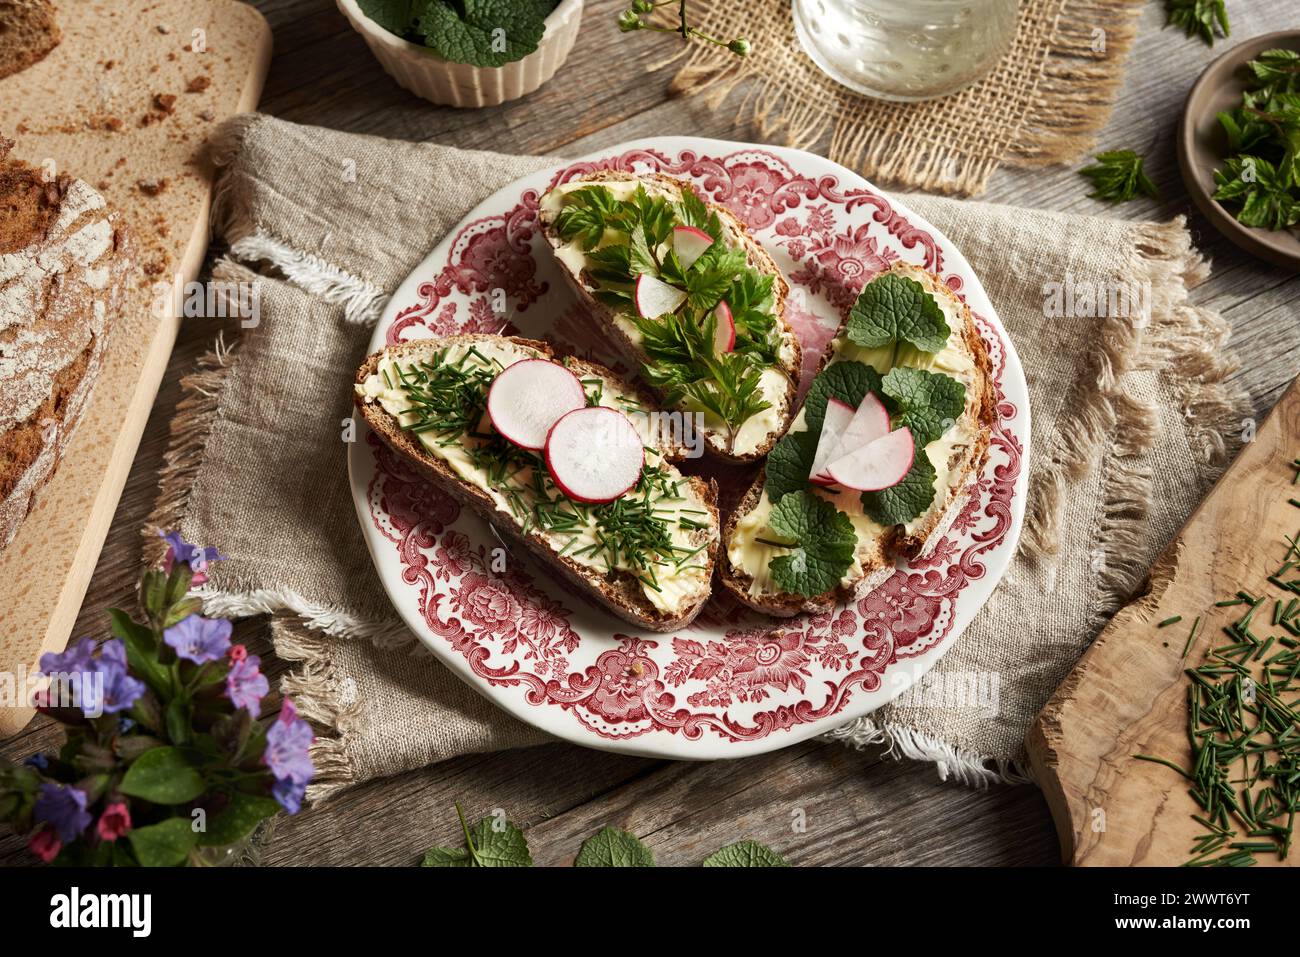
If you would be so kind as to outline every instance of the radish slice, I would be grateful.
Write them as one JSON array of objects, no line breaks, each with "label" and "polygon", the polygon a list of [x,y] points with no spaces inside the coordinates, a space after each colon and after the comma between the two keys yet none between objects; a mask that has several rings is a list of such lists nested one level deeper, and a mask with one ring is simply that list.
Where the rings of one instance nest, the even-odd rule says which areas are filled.
[{"label": "radish slice", "polygon": [[713,237],[703,230],[690,226],[678,226],[673,228],[673,246],[679,261],[683,269],[689,269],[714,242]]},{"label": "radish slice", "polygon": [[720,301],[714,311],[716,322],[714,341],[715,354],[729,353],[734,350],[735,340],[735,323],[730,309],[725,301]]},{"label": "radish slice", "polygon": [[683,291],[664,282],[651,274],[643,273],[637,276],[634,288],[634,302],[639,315],[648,318],[656,318],[662,315],[674,312],[685,301],[687,294]]},{"label": "radish slice", "polygon": [[547,438],[545,455],[548,470],[555,483],[566,496],[577,501],[594,504],[610,502],[625,494],[636,485],[644,466],[644,449],[640,435],[627,416],[618,410],[597,406],[575,410],[565,415],[554,424]]},{"label": "radish slice", "polygon": [[865,446],[890,433],[890,420],[888,412],[883,403],[874,393],[867,393],[855,412],[853,420],[843,433],[835,454],[828,459],[827,463]]},{"label": "radish slice", "polygon": [[824,467],[830,462],[841,445],[841,438],[852,422],[855,414],[853,407],[836,397],[830,397],[827,404],[817,447],[810,473],[810,480],[816,485],[830,485],[833,481],[829,475],[824,474]]},{"label": "radish slice", "polygon": [[509,441],[523,448],[536,451],[544,448],[549,429],[565,414],[586,406],[586,395],[581,383],[575,374],[559,364],[543,359],[526,359],[513,363],[497,375],[488,392],[487,410],[494,428]]},{"label": "radish slice", "polygon": [[914,462],[915,446],[911,430],[902,427],[830,463],[825,470],[839,486],[859,491],[876,491],[897,485],[906,475]]}]

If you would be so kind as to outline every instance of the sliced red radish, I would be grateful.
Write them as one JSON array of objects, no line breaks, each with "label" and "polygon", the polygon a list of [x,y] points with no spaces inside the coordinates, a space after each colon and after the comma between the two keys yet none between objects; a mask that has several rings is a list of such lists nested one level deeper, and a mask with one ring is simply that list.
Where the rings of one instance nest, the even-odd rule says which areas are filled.
[{"label": "sliced red radish", "polygon": [[853,419],[843,433],[835,454],[828,461],[832,461],[887,435],[890,431],[890,417],[882,401],[873,393],[867,393],[855,412]]},{"label": "sliced red radish", "polygon": [[729,353],[734,350],[736,326],[730,309],[725,301],[720,301],[714,311],[716,322],[714,341],[715,354]]},{"label": "sliced red radish", "polygon": [[713,237],[703,230],[690,226],[676,226],[673,231],[673,247],[683,269],[689,269],[714,242]]},{"label": "sliced red radish", "polygon": [[637,276],[634,287],[634,302],[639,315],[648,318],[655,318],[675,311],[686,300],[686,293],[648,273],[643,273]]},{"label": "sliced red radish", "polygon": [[544,447],[549,430],[565,414],[586,406],[586,394],[580,381],[575,374],[563,366],[544,359],[526,359],[511,364],[496,377],[488,391],[487,410],[494,428],[509,441],[526,449],[539,450]]},{"label": "sliced red radish", "polygon": [[644,466],[644,449],[640,435],[626,415],[615,409],[596,406],[571,411],[556,421],[547,438],[545,455],[548,470],[555,483],[566,496],[577,501],[595,504],[613,501],[626,493],[636,485]]},{"label": "sliced red radish", "polygon": [[826,467],[826,471],[838,485],[858,491],[876,491],[897,485],[906,475],[914,462],[915,448],[912,432],[904,426],[833,461]]},{"label": "sliced red radish", "polygon": [[823,474],[824,467],[830,462],[841,445],[841,438],[854,419],[855,411],[849,404],[835,397],[828,399],[817,447],[810,473],[810,480],[816,485],[830,485],[833,481],[829,475]]}]

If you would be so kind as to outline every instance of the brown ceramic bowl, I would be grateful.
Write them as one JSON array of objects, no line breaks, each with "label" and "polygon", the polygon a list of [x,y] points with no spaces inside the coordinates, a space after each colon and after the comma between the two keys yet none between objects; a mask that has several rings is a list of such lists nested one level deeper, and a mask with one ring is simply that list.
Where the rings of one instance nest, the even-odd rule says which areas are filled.
[{"label": "brown ceramic bowl", "polygon": [[1215,190],[1213,171],[1222,165],[1227,152],[1226,136],[1216,117],[1217,112],[1239,106],[1246,83],[1245,64],[1266,49],[1285,48],[1300,51],[1300,31],[1283,31],[1256,37],[1228,51],[1210,64],[1191,88],[1185,104],[1178,136],[1178,158],[1182,176],[1192,198],[1201,211],[1219,231],[1236,245],[1262,259],[1291,270],[1300,271],[1300,240],[1295,229],[1274,231],[1241,225],[1223,206],[1211,198]]}]

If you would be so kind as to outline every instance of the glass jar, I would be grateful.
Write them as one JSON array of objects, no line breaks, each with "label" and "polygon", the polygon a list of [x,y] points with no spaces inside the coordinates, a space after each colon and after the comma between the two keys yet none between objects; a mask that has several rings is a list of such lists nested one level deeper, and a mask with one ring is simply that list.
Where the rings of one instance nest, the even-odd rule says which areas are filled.
[{"label": "glass jar", "polygon": [[795,30],[805,51],[822,70],[839,83],[864,95],[894,101],[916,101],[944,96],[962,89],[987,74],[1011,45],[1017,26],[1017,0],[792,0]]}]

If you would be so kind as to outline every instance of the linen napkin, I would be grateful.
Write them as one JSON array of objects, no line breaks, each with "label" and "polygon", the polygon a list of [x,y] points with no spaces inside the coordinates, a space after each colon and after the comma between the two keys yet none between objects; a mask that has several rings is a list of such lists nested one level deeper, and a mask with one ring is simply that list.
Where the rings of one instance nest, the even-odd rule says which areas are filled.
[{"label": "linen napkin", "polygon": [[[386,298],[413,267],[483,195],[551,161],[381,140],[248,115],[227,122],[211,141],[219,175],[213,222],[230,249],[214,270],[214,279],[260,283],[259,320],[233,349],[215,349],[186,380],[154,522],[226,553],[201,591],[207,612],[235,616],[271,613],[275,651],[296,664],[282,687],[319,726],[313,800],[359,782],[466,753],[538,743],[547,737],[490,705],[441,666],[397,620],[370,565],[348,490],[340,433],[351,410],[349,386]],[[995,595],[927,679],[933,689],[978,682],[979,696],[916,693],[832,733],[853,745],[883,744],[969,783],[1024,779],[1022,737],[1029,721],[1218,473],[1244,405],[1222,381],[1233,366],[1222,348],[1227,329],[1220,318],[1189,303],[1187,290],[1207,274],[1182,222],[1138,224],[912,196],[907,202],[965,250],[1019,351],[1029,381],[1032,415],[1030,502],[1021,550]],[[1147,306],[1127,315],[1051,317],[1051,283],[1105,292],[1121,284]]]}]

